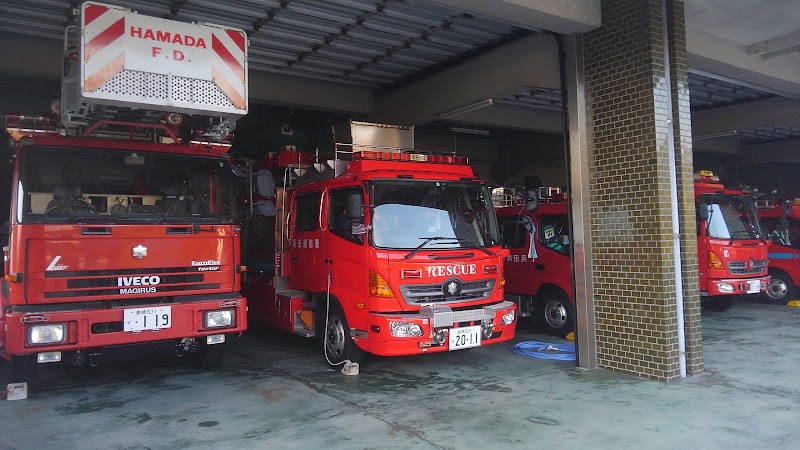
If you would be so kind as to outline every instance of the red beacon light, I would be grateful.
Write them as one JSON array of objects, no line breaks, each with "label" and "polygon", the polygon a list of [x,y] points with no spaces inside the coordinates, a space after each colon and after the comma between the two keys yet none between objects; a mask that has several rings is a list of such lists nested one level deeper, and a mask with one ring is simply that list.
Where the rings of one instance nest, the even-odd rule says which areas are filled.
[{"label": "red beacon light", "polygon": [[353,154],[355,160],[376,160],[389,161],[412,162],[424,162],[459,165],[468,165],[468,158],[460,156],[422,153],[404,151],[404,152],[362,150]]},{"label": "red beacon light", "polygon": [[695,173],[694,179],[697,181],[714,183],[718,183],[720,180],[718,176],[714,175],[712,171],[706,170],[700,170],[696,175]]}]

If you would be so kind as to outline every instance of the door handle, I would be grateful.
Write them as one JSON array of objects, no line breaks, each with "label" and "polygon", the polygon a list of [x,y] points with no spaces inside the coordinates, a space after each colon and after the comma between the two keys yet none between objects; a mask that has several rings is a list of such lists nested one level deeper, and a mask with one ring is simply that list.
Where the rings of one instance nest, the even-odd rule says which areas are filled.
[{"label": "door handle", "polygon": [[534,266],[536,270],[545,270],[545,265],[539,263],[535,263],[535,266]]},{"label": "door handle", "polygon": [[298,261],[299,259],[299,257],[291,257],[290,260],[293,261]]}]

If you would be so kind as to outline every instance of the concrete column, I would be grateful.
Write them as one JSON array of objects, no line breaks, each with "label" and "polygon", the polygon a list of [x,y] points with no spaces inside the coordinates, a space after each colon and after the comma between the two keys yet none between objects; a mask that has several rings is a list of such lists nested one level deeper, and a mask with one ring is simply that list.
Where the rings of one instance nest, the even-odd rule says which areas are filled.
[{"label": "concrete column", "polygon": [[[588,171],[588,203],[591,246],[591,275],[588,282],[594,309],[597,365],[667,382],[679,376],[679,342],[677,292],[682,291],[686,337],[687,370],[691,374],[702,370],[702,353],[692,174],[691,130],[688,91],[683,0],[666,0],[666,21],[663,16],[662,0],[601,0],[602,27],[582,35],[587,135],[585,143]],[[670,154],[673,150],[675,158],[682,267],[682,279],[676,281],[672,219]]]}]

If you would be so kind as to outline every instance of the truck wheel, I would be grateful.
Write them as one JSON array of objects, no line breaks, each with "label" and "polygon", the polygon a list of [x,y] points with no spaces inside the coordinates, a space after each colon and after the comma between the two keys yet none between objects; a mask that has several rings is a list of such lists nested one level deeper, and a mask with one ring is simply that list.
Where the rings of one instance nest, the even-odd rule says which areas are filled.
[{"label": "truck wheel", "polygon": [[574,325],[574,309],[566,294],[560,290],[553,289],[547,291],[540,295],[538,300],[540,317],[544,319],[544,323],[548,334],[563,338],[573,331]]},{"label": "truck wheel", "polygon": [[766,293],[768,300],[772,303],[785,305],[787,302],[796,298],[796,289],[790,276],[784,272],[775,270],[769,272],[771,279],[767,286]]},{"label": "truck wheel", "polygon": [[224,350],[225,344],[224,343],[209,345],[204,343],[198,351],[197,360],[198,366],[202,369],[210,369],[220,367],[224,358],[225,348]]},{"label": "truck wheel", "polygon": [[323,340],[323,349],[327,357],[328,363],[334,366],[340,365],[343,361],[349,360],[355,363],[360,363],[364,360],[365,352],[353,342],[347,322],[341,306],[332,300],[328,314],[327,326]]},{"label": "truck wheel", "polygon": [[38,380],[38,364],[36,359],[36,355],[26,355],[24,356],[11,356],[8,362],[8,383],[19,383],[24,382],[28,383],[29,387],[36,384]]},{"label": "truck wheel", "polygon": [[706,300],[701,303],[702,307],[710,311],[721,312],[727,311],[731,309],[735,305],[737,296],[735,295],[724,295],[722,296],[716,296],[710,297]]}]

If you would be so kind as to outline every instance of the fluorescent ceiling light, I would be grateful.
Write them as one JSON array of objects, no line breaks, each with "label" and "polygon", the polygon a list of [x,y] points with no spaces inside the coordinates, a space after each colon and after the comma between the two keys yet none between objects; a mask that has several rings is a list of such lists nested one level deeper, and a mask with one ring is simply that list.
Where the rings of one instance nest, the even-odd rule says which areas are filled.
[{"label": "fluorescent ceiling light", "polygon": [[691,138],[694,140],[700,140],[717,138],[730,136],[734,136],[738,135],[738,130],[734,129],[725,131],[708,133],[695,135]]},{"label": "fluorescent ceiling light", "polygon": [[441,113],[440,116],[441,119],[447,119],[493,105],[494,103],[493,99],[489,98],[489,99],[482,100],[465,106]]},{"label": "fluorescent ceiling light", "polygon": [[455,127],[451,127],[449,131],[460,133],[478,135],[486,136],[490,135],[490,130],[475,129],[471,128]]}]

